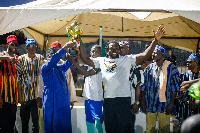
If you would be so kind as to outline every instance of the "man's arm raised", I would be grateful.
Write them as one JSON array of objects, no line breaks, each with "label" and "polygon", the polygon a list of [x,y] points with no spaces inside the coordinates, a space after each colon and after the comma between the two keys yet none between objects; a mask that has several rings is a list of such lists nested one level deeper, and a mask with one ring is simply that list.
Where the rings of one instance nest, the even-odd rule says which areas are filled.
[{"label": "man's arm raised", "polygon": [[92,68],[96,67],[94,65],[94,63],[89,57],[85,50],[84,45],[81,41],[80,48],[80,56],[83,62],[89,66],[94,67]]},{"label": "man's arm raised", "polygon": [[150,56],[151,56],[154,50],[156,45],[165,32],[165,27],[160,25],[155,33],[154,29],[153,31],[154,35],[154,39],[151,44],[144,52],[137,55],[136,60],[136,65],[138,65],[145,60]]}]

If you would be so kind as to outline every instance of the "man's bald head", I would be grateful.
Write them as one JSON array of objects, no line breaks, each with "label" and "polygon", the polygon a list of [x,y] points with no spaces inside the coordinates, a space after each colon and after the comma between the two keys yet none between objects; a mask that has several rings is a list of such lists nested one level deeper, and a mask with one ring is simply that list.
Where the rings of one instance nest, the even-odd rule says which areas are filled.
[{"label": "man's bald head", "polygon": [[181,127],[181,133],[198,133],[200,130],[200,115],[195,115],[188,117],[183,123]]}]

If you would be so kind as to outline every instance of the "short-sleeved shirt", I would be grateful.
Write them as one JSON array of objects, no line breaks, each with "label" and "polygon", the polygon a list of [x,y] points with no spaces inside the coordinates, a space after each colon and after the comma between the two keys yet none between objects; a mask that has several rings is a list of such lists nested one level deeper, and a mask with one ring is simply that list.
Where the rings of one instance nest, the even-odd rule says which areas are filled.
[{"label": "short-sleeved shirt", "polygon": [[136,56],[132,55],[127,55],[119,58],[113,59],[102,57],[94,58],[95,69],[96,68],[100,68],[101,70],[103,80],[104,88],[104,98],[108,98],[123,97],[129,97],[131,96],[130,87],[129,77],[131,66],[132,64],[134,67],[136,60]]},{"label": "short-sleeved shirt", "polygon": [[[165,96],[166,96],[166,102],[160,102],[159,99],[159,79],[159,75],[157,78],[154,74],[154,70],[156,63],[152,63],[145,68],[144,73],[144,85],[142,85],[141,90],[145,92],[145,101],[147,108],[147,112],[153,112],[151,113],[160,112],[162,113],[166,111],[165,110],[166,106],[170,103],[172,95],[172,94],[176,93],[179,89],[179,72],[177,68],[174,64],[170,63],[168,66],[167,71],[167,80]],[[162,69],[162,66],[159,68]]]},{"label": "short-sleeved shirt", "polygon": [[[88,99],[96,101],[101,101],[103,100],[103,96],[102,81],[102,75],[100,71],[99,73],[98,73],[95,75],[89,76],[85,78],[84,88],[83,92],[83,96],[87,98]],[[88,70],[94,69],[90,66],[88,66]]]},{"label": "short-sleeved shirt", "polygon": [[[18,86],[17,79],[16,68],[16,64],[12,64],[10,61],[4,60],[0,60],[0,92],[2,96],[2,98],[4,102],[8,102],[12,104],[18,104]],[[7,52],[5,51],[4,51],[0,53],[2,57],[3,56],[9,56]],[[17,55],[16,58],[18,57]]]}]

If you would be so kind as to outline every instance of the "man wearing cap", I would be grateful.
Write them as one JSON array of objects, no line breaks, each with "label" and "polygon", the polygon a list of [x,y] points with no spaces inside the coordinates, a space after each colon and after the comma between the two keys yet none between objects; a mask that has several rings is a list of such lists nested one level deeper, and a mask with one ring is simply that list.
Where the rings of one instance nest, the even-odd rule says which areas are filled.
[{"label": "man wearing cap", "polygon": [[[141,66],[142,65],[133,65],[130,70],[130,76],[129,78],[130,82],[131,98],[131,110],[132,114],[131,125],[131,133],[134,133],[135,131],[135,119],[136,117],[135,115],[139,110],[140,101],[139,103],[140,96],[140,89],[141,89],[140,85],[143,84],[143,72]],[[120,43],[119,41],[120,49],[120,55],[123,56],[128,55],[129,53],[129,45],[128,41],[121,41]]]},{"label": "man wearing cap", "polygon": [[194,81],[198,81],[198,80],[200,77],[200,71],[198,65],[200,57],[197,53],[193,53],[188,57],[187,62],[187,64],[188,70],[184,72],[180,75],[180,79],[181,87],[179,93],[178,91],[177,101],[178,99],[177,108],[177,112],[176,116],[178,120],[179,118],[179,131],[184,120],[190,116],[195,114],[199,114],[200,110],[200,108],[196,106],[195,101],[196,100],[189,95],[188,94],[188,90],[189,86],[183,82],[191,81],[190,82]]},{"label": "man wearing cap", "polygon": [[30,112],[31,113],[33,125],[32,131],[34,132],[32,133],[38,133],[38,110],[36,102],[38,90],[38,83],[37,85],[38,80],[38,76],[42,61],[44,59],[42,55],[36,53],[38,46],[38,45],[34,39],[27,39],[25,42],[26,47],[27,51],[27,54],[26,54],[19,56],[17,64],[18,82],[21,86],[22,87],[18,89],[20,89],[22,93],[22,97],[23,103],[21,104],[20,113],[21,118],[22,122],[22,133],[28,133],[28,125],[30,116]]},{"label": "man wearing cap", "polygon": [[16,68],[16,63],[15,65],[16,60],[18,57],[19,56],[15,55],[17,49],[19,45],[17,39],[18,38],[14,35],[11,35],[6,38],[7,44],[6,43],[7,49],[7,51],[4,51],[0,53],[0,133],[13,133],[15,124],[17,107],[18,101],[18,94],[19,96],[18,89],[17,79]]},{"label": "man wearing cap", "polygon": [[53,48],[48,49],[46,53],[47,59],[48,61],[44,64],[42,65],[41,72],[42,77],[44,85],[43,98],[43,104],[44,124],[44,133],[53,133],[51,132],[58,133],[70,133],[72,132],[71,121],[71,116],[70,103],[68,87],[65,75],[64,73],[68,70],[72,63],[68,60],[61,64],[57,64],[59,63],[61,57],[65,54],[67,49],[73,47],[77,44],[74,42],[67,42],[61,49],[57,51]]},{"label": "man wearing cap", "polygon": [[179,72],[175,65],[172,63],[168,61],[164,60],[164,57],[165,51],[163,47],[156,45],[156,47],[152,55],[153,60],[154,62],[146,67],[144,71],[144,85],[142,85],[141,90],[142,97],[141,100],[141,105],[142,109],[146,114],[146,132],[149,133],[153,133],[155,129],[157,116],[158,116],[159,120],[159,129],[160,129],[162,133],[169,133],[170,131],[170,114],[172,113],[173,109],[174,102],[176,95],[176,93],[179,89]]}]

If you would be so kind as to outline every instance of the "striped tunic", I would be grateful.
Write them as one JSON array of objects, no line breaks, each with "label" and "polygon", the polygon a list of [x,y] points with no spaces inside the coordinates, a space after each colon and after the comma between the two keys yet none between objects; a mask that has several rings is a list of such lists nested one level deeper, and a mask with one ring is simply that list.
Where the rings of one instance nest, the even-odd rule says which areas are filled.
[{"label": "striped tunic", "polygon": [[19,56],[18,61],[16,66],[17,66],[18,81],[22,86],[22,100],[25,101],[36,99],[38,94],[38,87],[37,89],[38,77],[39,72],[43,59],[44,61],[44,57],[43,56],[39,54],[35,54],[35,57],[33,58],[29,58],[27,53],[23,55]]},{"label": "striped tunic", "polygon": [[[177,68],[174,64],[170,63],[167,69],[167,80],[165,96],[166,96],[166,102],[160,102],[159,99],[159,77],[155,77],[153,73],[153,70],[155,63],[152,63],[145,68],[144,73],[144,84],[141,88],[141,90],[145,92],[145,101],[147,108],[147,112],[153,112],[151,113],[159,112],[163,113],[164,112],[167,105],[169,104],[173,93],[176,93],[179,89],[179,72]],[[162,69],[162,66],[159,68]]]},{"label": "striped tunic", "polygon": [[[0,60],[0,91],[4,102],[7,102],[13,104],[18,104],[18,86],[17,79],[16,68],[16,64],[11,64],[11,62],[6,60]],[[1,54],[0,52],[1,56],[9,56],[7,52],[3,51]],[[16,58],[18,57],[17,55]]]},{"label": "striped tunic", "polygon": [[[198,106],[195,111],[191,111],[190,108],[189,104],[185,104],[185,103],[182,99],[178,99],[180,100],[177,100],[177,111],[176,115],[177,119],[182,120],[184,120],[190,116],[195,115],[193,114],[198,114],[200,113],[200,109]],[[192,74],[190,70],[183,72],[180,76],[180,82],[192,80],[200,78],[200,71],[196,72],[198,73],[194,73]],[[179,91],[177,95],[177,96],[181,97],[179,96],[184,96],[191,100],[191,101],[195,101],[194,100],[189,94],[188,96],[188,92],[184,93]]]}]

